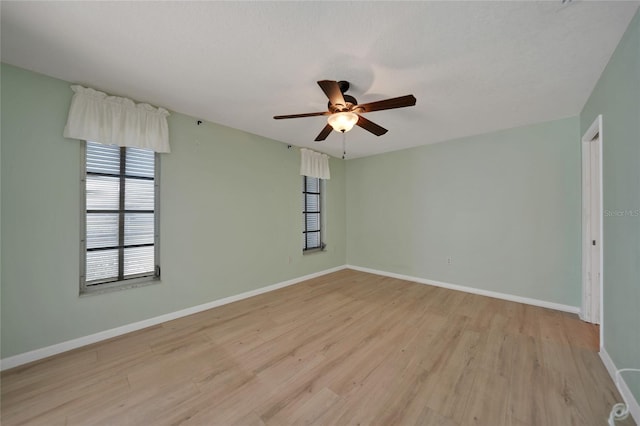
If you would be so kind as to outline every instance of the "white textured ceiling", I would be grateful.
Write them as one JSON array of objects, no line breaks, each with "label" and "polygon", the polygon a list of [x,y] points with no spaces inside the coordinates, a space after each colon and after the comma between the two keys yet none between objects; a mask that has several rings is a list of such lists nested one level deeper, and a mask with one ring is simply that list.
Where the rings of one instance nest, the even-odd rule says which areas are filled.
[{"label": "white textured ceiling", "polygon": [[409,94],[417,96],[416,107],[369,113],[366,117],[390,130],[379,138],[357,127],[346,135],[348,159],[579,114],[597,80],[638,7],[638,2],[575,1],[563,5],[559,0],[551,2],[87,2],[1,2],[1,61],[133,99],[295,145],[308,147],[340,157],[343,137],[334,131],[323,143],[312,141],[326,123],[325,116],[273,121],[274,115],[326,110],[327,100],[315,81],[325,79],[351,81],[350,92],[360,103]]}]

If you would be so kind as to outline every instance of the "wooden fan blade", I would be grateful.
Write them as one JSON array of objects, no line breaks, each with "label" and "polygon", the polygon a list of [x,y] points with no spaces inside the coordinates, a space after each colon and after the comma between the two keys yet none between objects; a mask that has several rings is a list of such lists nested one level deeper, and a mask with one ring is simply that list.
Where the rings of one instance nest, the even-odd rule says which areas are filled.
[{"label": "wooden fan blade", "polygon": [[356,124],[360,127],[378,136],[385,134],[388,130],[369,120],[359,115],[358,120]]},{"label": "wooden fan blade", "polygon": [[308,117],[317,116],[328,115],[331,113],[327,111],[323,112],[316,112],[299,114],[287,115],[282,115],[272,117],[275,119],[282,119],[297,118]]},{"label": "wooden fan blade", "polygon": [[344,99],[343,95],[337,82],[329,80],[323,80],[317,82],[318,84],[329,99],[330,103],[335,106],[346,106],[346,103]]},{"label": "wooden fan blade", "polygon": [[360,105],[354,106],[354,111],[359,113],[363,113],[381,110],[400,108],[404,107],[413,106],[416,104],[416,99],[412,94],[404,96],[378,101]]},{"label": "wooden fan blade", "polygon": [[327,124],[318,135],[315,139],[315,141],[322,141],[326,139],[333,129],[329,124]]}]

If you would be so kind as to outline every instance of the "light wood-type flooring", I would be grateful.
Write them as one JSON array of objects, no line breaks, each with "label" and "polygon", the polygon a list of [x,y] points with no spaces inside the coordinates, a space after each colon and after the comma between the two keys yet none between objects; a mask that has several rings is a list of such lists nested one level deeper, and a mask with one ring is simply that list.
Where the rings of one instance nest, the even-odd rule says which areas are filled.
[{"label": "light wood-type flooring", "polygon": [[[301,424],[324,425],[509,425],[577,426],[605,425],[611,405],[621,400],[597,353],[597,327],[581,322],[576,315],[348,270],[343,270],[289,287],[135,332],[4,372],[1,377],[1,425],[280,425]],[[633,425],[631,418],[619,425]]]}]

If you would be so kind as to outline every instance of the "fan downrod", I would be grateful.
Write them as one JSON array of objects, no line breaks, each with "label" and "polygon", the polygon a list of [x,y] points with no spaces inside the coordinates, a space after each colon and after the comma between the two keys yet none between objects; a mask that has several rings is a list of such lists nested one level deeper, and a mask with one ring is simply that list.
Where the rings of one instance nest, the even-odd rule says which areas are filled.
[{"label": "fan downrod", "polygon": [[341,92],[344,94],[345,92],[349,90],[350,86],[350,83],[347,81],[338,81],[337,83]]}]

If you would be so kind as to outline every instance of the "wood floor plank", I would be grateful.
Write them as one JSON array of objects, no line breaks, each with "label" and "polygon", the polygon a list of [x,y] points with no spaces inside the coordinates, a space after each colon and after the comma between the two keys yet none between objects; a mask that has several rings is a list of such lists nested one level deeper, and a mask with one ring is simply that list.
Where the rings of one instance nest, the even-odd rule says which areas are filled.
[{"label": "wood floor plank", "polygon": [[508,426],[506,418],[506,410],[508,399],[505,397],[508,393],[508,378],[483,369],[477,369],[473,375],[474,379],[469,392],[469,400],[462,415],[462,419],[460,423],[466,425],[483,425]]},{"label": "wood floor plank", "polygon": [[[1,373],[1,425],[236,425],[241,426],[320,425],[365,425],[498,426],[579,425],[603,425],[613,404],[622,400],[598,356],[598,328],[580,321],[575,315],[351,270],[343,270],[291,286],[141,330]],[[634,425],[629,418],[618,426]]]}]

